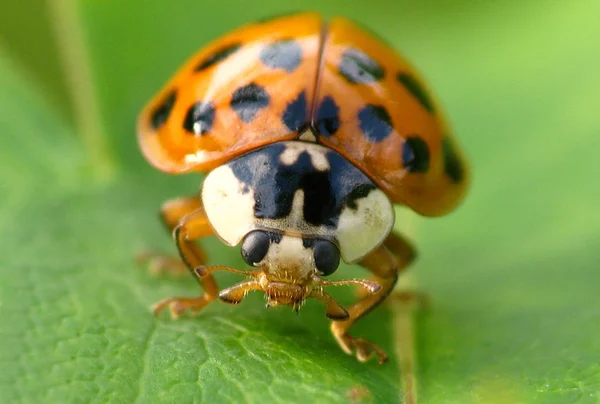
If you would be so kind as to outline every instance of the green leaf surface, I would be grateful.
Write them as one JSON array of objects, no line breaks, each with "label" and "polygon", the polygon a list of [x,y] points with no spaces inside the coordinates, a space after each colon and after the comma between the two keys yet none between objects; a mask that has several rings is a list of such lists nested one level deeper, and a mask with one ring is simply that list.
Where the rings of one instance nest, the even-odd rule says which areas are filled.
[{"label": "green leaf surface", "polygon": [[[386,305],[359,321],[353,333],[378,342],[392,356],[386,365],[362,364],[342,353],[332,339],[321,305],[309,301],[298,317],[286,309],[265,309],[261,295],[251,295],[238,308],[215,303],[199,316],[175,321],[151,316],[150,305],[167,296],[198,294],[195,280],[153,277],[133,261],[136,252],[148,248],[175,253],[172,243],[155,214],[163,200],[197,191],[200,176],[171,177],[152,170],[138,152],[134,131],[136,113],[185,58],[209,40],[249,20],[294,9],[317,8],[331,16],[341,11],[374,29],[409,56],[434,86],[473,165],[474,185],[463,207],[447,218],[399,220],[396,227],[409,232],[419,248],[420,260],[410,269],[432,300],[431,310],[416,314],[415,336],[419,401],[425,403],[600,403],[600,214],[596,205],[600,197],[598,154],[600,87],[600,7],[597,2],[472,2],[424,4],[382,1],[348,3],[336,0],[323,5],[315,0],[289,5],[272,0],[255,1],[250,9],[235,1],[80,1],[78,13],[106,133],[118,170],[111,182],[101,182],[89,171],[90,155],[79,135],[10,55],[0,52],[0,223],[2,231],[0,247],[0,403],[349,402],[401,402],[398,312]],[[201,242],[210,252],[210,263],[242,267],[238,251],[211,239]],[[364,274],[359,268],[343,268],[339,277]],[[239,278],[220,275],[219,282],[227,286]],[[339,291],[344,304],[352,300],[350,291]]]}]

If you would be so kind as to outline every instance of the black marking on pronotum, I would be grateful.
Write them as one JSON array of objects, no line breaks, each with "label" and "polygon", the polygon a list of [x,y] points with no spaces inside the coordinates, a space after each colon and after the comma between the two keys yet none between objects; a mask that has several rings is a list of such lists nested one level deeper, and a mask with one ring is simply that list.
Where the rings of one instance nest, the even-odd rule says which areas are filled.
[{"label": "black marking on pronotum", "polygon": [[357,200],[366,196],[377,187],[369,178],[335,151],[328,151],[326,156],[331,170],[322,171],[313,166],[310,155],[305,151],[301,152],[296,161],[290,165],[283,165],[278,158],[286,149],[285,145],[276,143],[237,158],[228,163],[237,179],[254,190],[255,207],[254,205],[255,217],[263,219],[279,219],[287,217],[291,213],[294,196],[298,190],[302,190],[304,194],[303,215],[306,222],[312,225],[336,228],[341,212],[347,206],[355,210],[357,204]]},{"label": "black marking on pronotum", "polygon": [[232,96],[230,104],[231,108],[235,111],[242,121],[249,123],[254,119],[259,110],[268,106],[270,100],[268,94],[263,87],[260,86],[255,83],[251,83],[235,90]]},{"label": "black marking on pronotum", "polygon": [[316,112],[313,125],[314,129],[321,135],[330,136],[336,133],[340,127],[339,108],[332,96],[325,96],[321,102]]},{"label": "black marking on pronotum", "polygon": [[349,195],[347,203],[348,207],[353,210],[357,210],[358,208],[356,201],[367,196],[371,191],[373,189],[370,184],[360,184],[355,187]]},{"label": "black marking on pronotum", "polygon": [[327,152],[327,158],[331,168],[332,173],[336,172],[340,172],[338,181],[332,181],[332,187],[334,195],[344,195],[344,204],[353,210],[357,209],[357,201],[368,196],[371,191],[377,188],[374,183],[359,170],[352,165],[341,155],[333,151]]},{"label": "black marking on pronotum", "polygon": [[242,194],[246,194],[250,192],[250,189],[248,185],[246,184],[242,184],[241,187],[241,192]]},{"label": "black marking on pronotum", "polygon": [[424,173],[428,171],[430,163],[430,154],[428,145],[421,137],[417,136],[406,137],[403,146],[402,153],[403,167],[409,172],[417,172]]},{"label": "black marking on pronotum", "polygon": [[306,91],[302,91],[295,100],[291,101],[287,106],[282,116],[282,121],[290,131],[294,132],[297,131],[306,125],[308,118],[308,111]]},{"label": "black marking on pronotum", "polygon": [[406,89],[412,96],[416,98],[419,103],[428,111],[432,114],[434,111],[434,106],[432,101],[427,92],[424,88],[416,79],[416,78],[409,74],[401,72],[397,74],[396,78]]},{"label": "black marking on pronotum", "polygon": [[444,169],[447,176],[455,183],[460,183],[464,178],[464,168],[460,159],[455,149],[454,145],[452,141],[449,137],[444,137],[442,141],[442,150],[444,161]]},{"label": "black marking on pronotum", "polygon": [[364,84],[376,82],[382,79],[385,74],[384,68],[375,60],[361,50],[354,48],[347,48],[342,55],[339,67],[339,72],[349,83],[356,84]]},{"label": "black marking on pronotum", "polygon": [[189,108],[183,123],[183,128],[188,132],[197,135],[203,135],[207,133],[212,129],[215,113],[214,105],[210,102],[201,101],[193,105]]},{"label": "black marking on pronotum", "polygon": [[175,103],[177,96],[176,90],[171,90],[159,105],[153,110],[151,114],[150,119],[151,126],[153,130],[158,130],[168,119]]},{"label": "black marking on pronotum", "polygon": [[224,60],[231,55],[236,52],[243,46],[239,43],[234,43],[218,49],[210,55],[204,59],[196,66],[195,71],[201,71],[206,69]]},{"label": "black marking on pronotum", "polygon": [[274,69],[282,69],[290,73],[297,69],[302,60],[302,47],[295,39],[281,39],[266,46],[261,52],[259,56],[260,60],[268,67]]},{"label": "black marking on pronotum", "polygon": [[370,141],[375,142],[380,142],[384,140],[392,133],[393,129],[391,118],[385,107],[371,104],[368,104],[360,110],[358,114],[359,124],[364,136]]}]

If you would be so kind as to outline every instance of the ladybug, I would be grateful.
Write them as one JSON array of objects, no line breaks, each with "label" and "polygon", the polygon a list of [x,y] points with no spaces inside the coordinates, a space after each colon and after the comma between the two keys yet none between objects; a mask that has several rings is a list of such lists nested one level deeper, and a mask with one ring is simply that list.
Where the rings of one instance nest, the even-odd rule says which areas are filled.
[{"label": "ladybug", "polygon": [[[406,239],[394,231],[394,204],[403,205],[426,217],[442,216],[456,209],[468,189],[469,173],[463,156],[449,130],[438,105],[415,70],[385,42],[345,18],[334,18],[327,22],[317,13],[306,12],[249,24],[214,41],[188,60],[142,111],[138,120],[138,140],[145,158],[157,169],[170,174],[206,173],[199,194],[166,202],[161,209],[162,218],[173,234],[182,261],[203,286],[203,294],[196,298],[173,297],[155,304],[155,314],[168,307],[174,319],[186,310],[194,314],[215,300],[238,305],[250,290],[264,292],[268,306],[287,305],[298,311],[308,297],[323,301],[326,314],[332,321],[330,329],[343,351],[363,361],[376,356],[382,364],[388,357],[376,344],[350,335],[347,329],[385,300],[397,282],[398,276],[415,258],[414,249]],[[226,246],[241,246],[241,256],[254,270],[240,270],[224,266],[205,266],[206,254],[194,241],[215,234]],[[357,302],[344,309],[323,287],[337,285],[358,285],[366,291]],[[373,275],[372,280],[325,280],[338,269],[340,261],[359,264]],[[219,270],[247,276],[247,280],[220,291],[212,274]]]}]

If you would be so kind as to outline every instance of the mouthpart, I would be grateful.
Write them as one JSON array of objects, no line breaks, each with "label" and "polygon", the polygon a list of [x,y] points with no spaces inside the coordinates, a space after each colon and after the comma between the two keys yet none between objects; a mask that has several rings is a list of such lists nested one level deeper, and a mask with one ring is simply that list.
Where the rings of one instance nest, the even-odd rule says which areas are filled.
[{"label": "mouthpart", "polygon": [[302,285],[284,282],[270,282],[265,285],[264,293],[267,299],[267,307],[283,305],[291,306],[298,312],[306,299],[310,294],[312,290],[312,285]]}]

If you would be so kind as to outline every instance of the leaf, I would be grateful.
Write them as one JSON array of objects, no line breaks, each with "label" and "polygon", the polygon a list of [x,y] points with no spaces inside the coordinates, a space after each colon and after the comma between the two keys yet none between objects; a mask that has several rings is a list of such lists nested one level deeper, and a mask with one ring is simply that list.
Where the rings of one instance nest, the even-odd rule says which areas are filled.
[{"label": "leaf", "polygon": [[[153,278],[132,261],[136,251],[150,247],[175,253],[172,243],[156,218],[156,210],[165,199],[196,192],[201,179],[195,176],[171,177],[153,171],[139,155],[134,134],[135,115],[141,106],[186,56],[206,41],[264,12],[260,4],[277,14],[278,2],[261,1],[248,12],[231,0],[210,4],[187,1],[172,3],[131,0],[127,2],[80,2],[81,26],[104,119],[106,144],[113,146],[118,171],[110,182],[102,182],[88,170],[91,143],[80,138],[6,54],[0,54],[0,173],[2,242],[0,276],[0,397],[7,402],[190,402],[269,401],[346,402],[355,395],[360,402],[399,402],[401,396],[397,340],[403,336],[401,312],[386,305],[359,321],[354,333],[376,341],[393,356],[387,365],[361,364],[341,352],[332,339],[321,306],[310,301],[298,317],[284,309],[264,311],[261,296],[251,296],[237,308],[214,303],[200,317],[175,321],[151,316],[150,305],[165,296],[198,294],[198,285],[191,279]],[[416,332],[419,396],[424,403],[532,403],[597,402],[600,398],[598,269],[600,229],[597,147],[599,71],[599,6],[593,2],[511,5],[496,3],[429,9],[380,1],[358,5],[347,11],[401,48],[423,70],[439,94],[472,162],[475,180],[471,194],[456,215],[434,220],[419,219],[409,232],[418,243],[421,259],[411,270],[434,303],[430,311],[417,316]],[[211,239],[202,242],[211,252],[211,263],[240,266],[239,253]],[[339,0],[318,7],[330,12],[350,9]],[[364,273],[355,268],[342,268],[342,275]],[[225,286],[238,279],[224,276],[218,281]],[[353,295],[341,291],[341,300],[348,304]],[[396,228],[408,228],[401,215]]]}]

